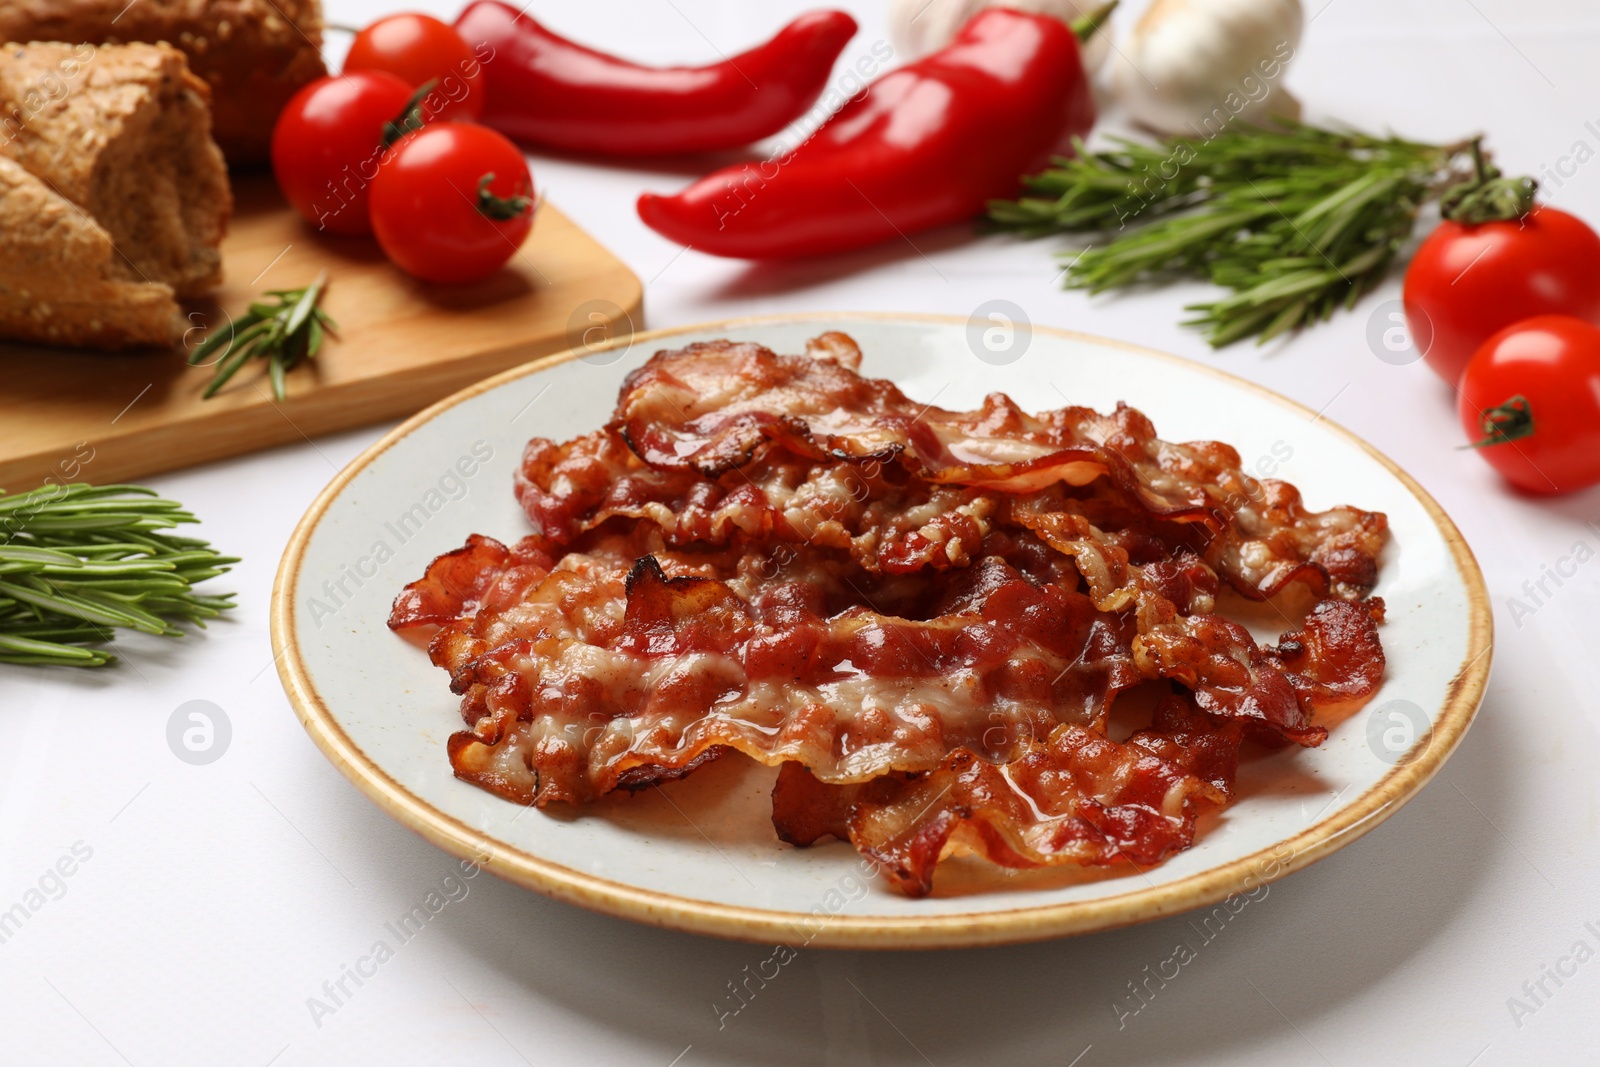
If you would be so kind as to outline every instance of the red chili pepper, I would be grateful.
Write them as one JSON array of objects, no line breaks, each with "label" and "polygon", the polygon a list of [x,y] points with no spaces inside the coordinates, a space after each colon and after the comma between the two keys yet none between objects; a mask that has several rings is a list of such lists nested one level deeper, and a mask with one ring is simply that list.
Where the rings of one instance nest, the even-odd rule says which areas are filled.
[{"label": "red chili pepper", "polygon": [[1058,19],[991,7],[969,21],[949,47],[882,77],[837,112],[817,133],[787,156],[720,169],[674,196],[642,195],[638,203],[639,216],[657,232],[697,250],[734,258],[763,259],[830,253],[863,246],[978,215],[992,198],[1011,198],[1020,191],[1022,175],[1039,170],[1053,156],[1070,150],[1071,137],[1086,135],[1096,118],[1092,94],[1074,32]]},{"label": "red chili pepper", "polygon": [[828,10],[811,12],[793,21],[766,44],[707,67],[658,68],[642,66],[585,47],[558,36],[514,8],[494,0],[481,0],[466,7],[454,25],[463,39],[483,57],[487,104],[479,121],[515,139],[563,149],[618,155],[666,154],[739,148],[774,134],[804,114],[822,94],[834,62],[858,26],[850,14]]}]

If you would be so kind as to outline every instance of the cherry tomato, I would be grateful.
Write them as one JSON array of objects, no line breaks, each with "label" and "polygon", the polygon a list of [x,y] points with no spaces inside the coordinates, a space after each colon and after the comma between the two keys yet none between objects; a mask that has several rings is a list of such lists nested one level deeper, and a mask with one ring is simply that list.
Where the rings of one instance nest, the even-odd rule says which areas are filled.
[{"label": "cherry tomato", "polygon": [[376,237],[389,258],[407,272],[429,281],[455,283],[474,281],[494,273],[516,253],[533,226],[533,182],[520,150],[504,136],[483,126],[445,121],[408,135],[397,142],[371,187],[371,216]]},{"label": "cherry tomato", "polygon": [[274,127],[271,152],[274,172],[280,188],[297,211],[321,230],[342,235],[371,234],[367,201],[371,184],[384,155],[384,126],[402,114],[413,90],[396,76],[379,72],[366,72],[338,77],[325,77],[304,86],[290,101]]},{"label": "cherry tomato", "polygon": [[425,107],[429,118],[467,120],[479,118],[484,107],[483,88],[484,76],[478,58],[453,27],[429,15],[408,13],[381,18],[357,33],[345,61],[344,72],[376,70],[394,74],[415,89],[430,81],[438,82]]},{"label": "cherry tomato", "polygon": [[1549,314],[1522,321],[1492,336],[1471,359],[1459,384],[1459,416],[1472,442],[1489,441],[1475,450],[1511,483],[1532,493],[1551,494],[1570,492],[1600,483],[1600,326],[1571,316]]},{"label": "cherry tomato", "polygon": [[1600,322],[1600,238],[1585,222],[1557,209],[1542,205],[1523,219],[1467,224],[1444,219],[1419,248],[1405,276],[1403,297],[1412,339],[1429,365],[1452,385],[1458,381],[1469,359],[1490,336],[1513,323],[1538,315],[1563,314]]}]

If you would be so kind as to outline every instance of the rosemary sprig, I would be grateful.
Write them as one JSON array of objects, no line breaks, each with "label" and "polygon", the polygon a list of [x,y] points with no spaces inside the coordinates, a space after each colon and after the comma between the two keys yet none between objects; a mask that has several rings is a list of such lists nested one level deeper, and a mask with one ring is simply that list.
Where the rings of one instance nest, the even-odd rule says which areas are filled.
[{"label": "rosemary sprig", "polygon": [[215,375],[202,396],[211,399],[251,358],[260,357],[268,360],[268,373],[275,398],[282,403],[286,398],[285,374],[302,361],[315,357],[327,333],[337,330],[337,324],[318,306],[327,285],[327,274],[323,271],[310,286],[298,289],[268,291],[264,296],[276,299],[274,303],[252,302],[245,314],[224,331],[215,331],[190,354],[188,364],[197,365],[217,354]]},{"label": "rosemary sprig", "polygon": [[181,506],[139,486],[50,485],[30,492],[0,496],[0,663],[101,667],[116,660],[110,652],[86,646],[109,642],[119,627],[161,636],[183,636],[182,622],[198,625],[232,607],[232,595],[198,594],[192,587],[229,570],[239,559],[218,554],[207,542],[166,532],[177,525],[198,521]]},{"label": "rosemary sprig", "polygon": [[1152,144],[1118,138],[1110,151],[1089,152],[1079,143],[1077,158],[1056,160],[1052,168],[1027,180],[1028,194],[1019,200],[992,202],[988,217],[995,228],[1032,236],[1060,232],[1092,233],[1104,238],[1100,244],[1067,255],[1066,286],[1096,292],[1180,276],[1198,276],[1232,291],[1227,296],[1186,308],[1199,314],[1185,324],[1200,327],[1214,347],[1255,335],[1262,341],[1329,317],[1339,306],[1349,307],[1379,283],[1412,232],[1420,206],[1472,173],[1463,165],[1474,142],[1443,146],[1284,122],[1270,128],[1238,124],[1208,139],[1171,138]]}]

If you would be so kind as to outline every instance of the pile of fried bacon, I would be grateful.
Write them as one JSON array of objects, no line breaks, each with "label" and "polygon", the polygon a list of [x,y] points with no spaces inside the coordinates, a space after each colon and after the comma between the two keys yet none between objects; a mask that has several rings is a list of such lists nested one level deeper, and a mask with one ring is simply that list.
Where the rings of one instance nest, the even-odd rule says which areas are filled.
[{"label": "pile of fried bacon", "polygon": [[[1000,393],[966,413],[915,403],[889,382],[859,376],[860,351],[847,335],[827,333],[796,357],[725,340],[658,354],[626,379],[612,423],[572,442],[530,441],[515,490],[536,532],[511,546],[480,535],[439,558],[395,600],[391,628],[436,627],[429,655],[450,674],[468,729],[451,737],[448,755],[457,776],[520,804],[578,803],[675,779],[737,751],[780,770],[773,794],[773,822],[782,840],[804,846],[830,835],[848,840],[907,895],[928,894],[940,859],[966,851],[1007,867],[1155,862],[1193,843],[1198,816],[1231,800],[1242,741],[1319,745],[1316,709],[1368,698],[1383,673],[1382,600],[1368,597],[1388,527],[1384,515],[1346,507],[1310,513],[1293,485],[1247,476],[1234,449],[1218,443],[1165,443],[1142,413],[1123,405],[1110,415],[1074,407],[1029,415]],[[1293,584],[1311,606],[1298,627],[1267,647],[1218,611],[1218,598],[1286,599]],[[1146,725],[1119,742],[1111,737],[1110,709],[1118,694],[1147,681],[1165,689]]]}]

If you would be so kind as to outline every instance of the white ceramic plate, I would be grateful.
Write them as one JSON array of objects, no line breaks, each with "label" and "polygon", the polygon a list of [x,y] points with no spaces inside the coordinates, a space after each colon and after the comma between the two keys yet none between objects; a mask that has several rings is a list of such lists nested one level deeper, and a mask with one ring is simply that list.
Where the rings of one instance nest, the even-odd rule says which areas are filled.
[{"label": "white ceramic plate", "polygon": [[[1222,901],[1312,863],[1374,827],[1419,790],[1458,744],[1478,706],[1489,669],[1492,625],[1479,570],[1453,524],[1410,478],[1363,442],[1302,406],[1202,365],[1106,340],[1035,327],[1030,340],[996,356],[963,319],[844,314],[745,320],[639,335],[629,343],[546,358],[457,394],[405,423],[349,465],[313,504],[293,536],[277,577],[271,629],[283,683],[307,730],[331,761],[385,810],[438,846],[548,895],[639,921],[731,937],[817,946],[922,947],[1002,943],[1109,928]],[[1340,722],[1320,749],[1286,751],[1251,764],[1241,777],[1242,799],[1207,825],[1194,847],[1143,873],[1065,870],[1001,874],[973,859],[947,862],[929,899],[907,899],[865,874],[854,851],[836,842],[806,850],[779,844],[768,823],[771,772],[742,760],[722,760],[682,782],[562,817],[524,809],[454,779],[444,741],[462,725],[445,677],[416,645],[390,633],[384,622],[395,591],[473,531],[512,541],[528,531],[510,487],[524,441],[535,434],[564,440],[605,423],[624,375],[659,349],[719,337],[756,341],[788,353],[827,328],[845,330],[861,343],[865,374],[893,379],[913,398],[961,409],[1000,389],[1033,411],[1073,403],[1106,409],[1123,399],[1146,412],[1166,439],[1219,439],[1237,446],[1247,468],[1297,483],[1313,509],[1344,503],[1387,512],[1393,533],[1375,592],[1388,602],[1386,681],[1366,708]]]}]

